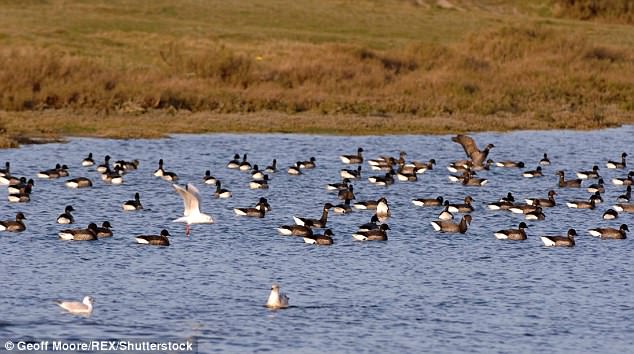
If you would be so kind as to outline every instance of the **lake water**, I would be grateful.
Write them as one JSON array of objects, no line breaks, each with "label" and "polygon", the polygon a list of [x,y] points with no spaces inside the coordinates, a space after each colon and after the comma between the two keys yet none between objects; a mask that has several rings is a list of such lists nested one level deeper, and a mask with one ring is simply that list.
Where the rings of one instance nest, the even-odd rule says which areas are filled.
[{"label": "lake water", "polygon": [[[0,162],[11,161],[13,175],[34,177],[37,171],[53,167],[58,162],[70,165],[71,177],[86,176],[96,182],[92,189],[70,190],[60,180],[37,180],[30,204],[7,203],[4,194],[0,219],[12,219],[18,210],[26,214],[27,231],[18,234],[0,233],[0,341],[19,338],[83,340],[133,338],[154,340],[196,338],[199,352],[322,353],[326,352],[535,353],[626,353],[634,348],[632,240],[602,241],[587,234],[589,227],[633,225],[633,214],[622,214],[618,220],[603,221],[601,215],[625,189],[608,181],[628,171],[605,169],[605,161],[620,159],[621,152],[628,151],[634,166],[634,125],[615,129],[585,132],[562,131],[473,134],[479,146],[494,142],[493,160],[522,160],[532,170],[546,151],[554,164],[544,169],[545,177],[534,179],[521,178],[521,170],[496,168],[480,173],[490,181],[485,187],[467,187],[448,182],[447,163],[465,157],[462,148],[447,136],[374,136],[352,137],[305,135],[177,135],[168,139],[124,141],[76,138],[64,144],[33,145],[11,150],[0,150]],[[355,242],[350,235],[372,215],[367,210],[329,217],[329,225],[336,237],[332,247],[305,245],[301,238],[277,235],[276,226],[293,223],[293,215],[319,218],[324,202],[338,202],[335,193],[325,191],[325,184],[339,181],[340,154],[352,154],[361,145],[366,159],[406,150],[408,160],[436,160],[439,164],[416,182],[398,183],[387,188],[370,185],[366,176],[380,174],[363,165],[364,178],[354,184],[357,201],[387,196],[392,212],[388,242]],[[526,197],[545,197],[550,188],[558,191],[556,208],[546,209],[546,221],[529,222],[528,240],[520,242],[496,240],[493,231],[515,227],[523,219],[520,215],[486,210],[486,204],[512,192],[520,202]],[[441,196],[458,203],[469,193],[476,200],[473,221],[466,235],[438,234],[430,226],[440,209],[414,207],[412,198]],[[169,183],[153,176],[159,158],[164,158],[166,170],[178,172],[180,185],[192,181],[203,193],[202,210],[212,215],[216,224],[193,226],[191,236],[186,238],[183,225],[171,222],[183,213],[182,202]],[[575,171],[591,169],[597,163],[607,183],[604,203],[595,210],[568,209],[565,200],[588,198],[586,189],[557,189],[555,171],[563,168],[572,179]],[[108,220],[114,225],[114,237],[93,242],[70,242],[58,240],[57,232],[68,227],[54,221],[69,203],[75,207],[76,228]],[[271,176],[270,190],[248,190],[248,174],[224,168],[234,153],[244,153],[263,168],[275,157],[283,170]],[[140,168],[126,175],[123,186],[103,184],[94,169],[79,166],[89,151],[99,164],[106,153],[116,159],[140,159]],[[66,314],[53,303],[58,299],[79,299],[91,294],[96,300],[94,313],[88,318]],[[575,248],[546,248],[540,243],[539,235],[564,235],[571,226],[579,232]],[[231,208],[253,206],[260,196],[267,197],[273,209],[264,219],[237,217]],[[272,312],[263,306],[274,281],[290,296],[291,308]],[[170,248],[135,245],[134,235],[160,232],[165,227],[172,233]],[[202,176],[208,168],[234,195],[226,200],[211,198],[214,187],[202,185]],[[317,158],[317,168],[297,177],[286,175],[286,166],[313,156]],[[145,211],[123,212],[120,205],[139,191]]]}]

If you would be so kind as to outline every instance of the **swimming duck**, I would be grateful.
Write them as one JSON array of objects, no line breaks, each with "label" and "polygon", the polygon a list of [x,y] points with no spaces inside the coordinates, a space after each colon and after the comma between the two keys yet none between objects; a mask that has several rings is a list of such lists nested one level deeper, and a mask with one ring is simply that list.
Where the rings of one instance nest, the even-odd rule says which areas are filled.
[{"label": "swimming duck", "polygon": [[140,195],[137,191],[134,196],[134,200],[129,200],[123,203],[122,206],[123,210],[130,211],[140,210],[144,209],[140,201]]},{"label": "swimming duck", "polygon": [[334,235],[331,229],[325,229],[324,234],[320,234],[309,236],[307,236],[303,238],[304,242],[309,244],[326,245],[331,245],[334,243],[333,238]]},{"label": "swimming duck", "polygon": [[80,177],[72,179],[65,181],[65,185],[70,188],[83,188],[92,187],[92,183],[90,179],[83,177]]},{"label": "swimming duck", "polygon": [[234,156],[233,160],[230,160],[226,166],[227,168],[234,169],[238,169],[240,165],[240,155],[236,153]]},{"label": "swimming duck", "polygon": [[567,235],[568,236],[541,236],[540,238],[544,244],[546,246],[569,247],[575,246],[575,241],[574,237],[577,236],[575,229],[569,229]]},{"label": "swimming duck", "polygon": [[242,162],[239,165],[238,169],[243,172],[249,171],[251,169],[251,165],[247,160],[247,155],[246,152],[243,156]]},{"label": "swimming duck", "polygon": [[602,218],[605,220],[612,220],[618,218],[618,213],[616,210],[612,209],[608,209],[603,213]]},{"label": "swimming duck", "polygon": [[171,236],[167,230],[163,229],[159,235],[141,235],[135,237],[136,242],[140,244],[144,244],[160,246],[169,246],[170,244],[169,237]]},{"label": "swimming duck", "polygon": [[277,163],[276,159],[273,159],[272,164],[268,166],[265,168],[265,172],[269,173],[273,173],[277,172]]},{"label": "swimming duck", "polygon": [[599,178],[600,176],[598,170],[599,172],[599,167],[596,165],[594,165],[591,171],[580,171],[576,172],[577,177],[580,179],[592,179]]},{"label": "swimming duck", "polygon": [[539,162],[539,164],[545,166],[550,165],[550,159],[548,157],[547,153],[545,153],[544,152],[543,157]]},{"label": "swimming duck", "polygon": [[422,198],[411,200],[414,205],[423,207],[424,206],[442,206],[443,204],[443,196],[439,196],[435,198]]},{"label": "swimming duck", "polygon": [[330,203],[325,203],[322,210],[322,214],[320,218],[316,219],[298,217],[292,216],[296,224],[306,226],[312,228],[323,228],[327,225],[328,212],[334,206]]},{"label": "swimming duck", "polygon": [[95,161],[93,160],[93,156],[92,152],[90,152],[87,157],[82,160],[81,165],[85,167],[91,166],[94,165]]},{"label": "swimming duck", "polygon": [[631,196],[632,186],[627,186],[626,193],[625,193],[617,198],[617,202],[626,203],[630,202],[631,198]]},{"label": "swimming duck", "polygon": [[102,238],[111,237],[113,234],[111,229],[112,227],[109,221],[104,221],[101,227],[97,227],[96,230],[96,235],[98,238]]},{"label": "swimming duck", "polygon": [[249,188],[252,189],[268,189],[269,187],[268,180],[269,182],[269,177],[268,175],[264,175],[262,180],[252,180],[249,184]]},{"label": "swimming duck", "polygon": [[472,216],[468,214],[464,215],[458,224],[456,224],[448,220],[440,220],[432,221],[431,224],[436,231],[444,232],[449,233],[458,233],[465,234],[472,220]]},{"label": "swimming duck", "polygon": [[221,187],[221,182],[222,181],[218,180],[216,182],[216,190],[214,193],[214,197],[217,198],[227,198],[231,197],[231,193],[229,190],[222,188]]},{"label": "swimming duck", "polygon": [[345,179],[357,179],[361,177],[361,173],[362,167],[358,166],[356,170],[345,169],[341,169],[340,172],[340,176]]},{"label": "swimming duck", "polygon": [[289,299],[287,295],[280,292],[278,284],[272,284],[271,291],[267,300],[265,306],[269,308],[276,309],[287,308],[289,305]]},{"label": "swimming duck", "polygon": [[581,179],[577,179],[565,180],[564,170],[559,170],[561,171],[557,171],[556,175],[559,176],[559,180],[558,185],[561,188],[580,188],[581,186],[582,181]]},{"label": "swimming duck", "polygon": [[519,222],[518,229],[509,229],[496,231],[494,234],[497,239],[516,240],[527,240],[525,229],[529,227],[523,222]]},{"label": "swimming duck", "polygon": [[362,154],[364,150],[360,147],[357,150],[357,154],[355,155],[342,155],[341,154],[340,159],[343,163],[350,164],[356,164],[363,163],[363,158]]},{"label": "swimming duck", "polygon": [[97,240],[97,225],[94,223],[90,223],[86,229],[71,229],[61,230],[59,233],[59,238],[63,240],[86,241]]},{"label": "swimming duck", "polygon": [[543,175],[541,166],[537,166],[535,170],[525,171],[522,173],[523,177],[529,178],[542,177]]},{"label": "swimming duck", "polygon": [[629,232],[629,228],[626,224],[622,224],[619,229],[609,228],[610,227],[604,228],[596,228],[588,230],[588,231],[592,236],[599,237],[602,239],[627,239],[626,232]]},{"label": "swimming duck", "polygon": [[526,166],[525,165],[522,161],[518,161],[504,160],[505,161],[501,161],[495,162],[495,165],[499,167],[510,168],[523,168]]},{"label": "swimming duck", "polygon": [[212,177],[210,170],[206,170],[205,172],[205,176],[203,178],[203,183],[206,184],[211,185],[215,185],[216,181],[216,179],[213,175]]},{"label": "swimming duck", "polygon": [[26,226],[23,220],[26,220],[26,218],[22,212],[17,212],[16,215],[15,220],[10,220],[0,221],[0,231],[17,232],[21,232],[26,230]]},{"label": "swimming duck", "polygon": [[312,169],[316,167],[316,161],[315,157],[310,157],[310,159],[309,160],[300,162],[299,167],[299,168],[306,169]]},{"label": "swimming duck", "polygon": [[387,230],[391,230],[387,224],[381,224],[378,229],[376,229],[365,231],[357,231],[352,235],[355,240],[360,241],[387,241],[388,239]]},{"label": "swimming duck", "polygon": [[70,205],[69,205],[65,207],[64,213],[58,216],[57,220],[55,221],[59,224],[70,224],[74,223],[74,218],[71,212],[76,210]]},{"label": "swimming duck", "polygon": [[105,173],[108,168],[110,168],[110,161],[111,157],[108,155],[107,154],[104,158],[104,163],[97,166],[96,168],[97,172],[101,173]]},{"label": "swimming duck", "polygon": [[628,156],[627,153],[623,152],[621,156],[621,162],[609,160],[606,164],[606,167],[609,169],[624,169],[626,166],[626,157]]},{"label": "swimming duck", "polygon": [[290,236],[290,235],[295,236],[301,236],[303,237],[313,235],[312,229],[308,227],[301,225],[283,225],[279,227],[278,226],[277,230],[281,235]]},{"label": "swimming duck", "polygon": [[535,205],[536,201],[539,201],[539,205],[542,207],[553,207],[557,204],[554,198],[554,196],[558,194],[553,190],[548,191],[548,198],[546,199],[534,198],[525,199],[526,203],[529,205]]},{"label": "swimming duck", "polygon": [[473,198],[469,195],[467,195],[464,199],[464,203],[453,204],[449,204],[449,206],[448,210],[453,213],[469,213],[473,211],[474,207],[472,206]]}]

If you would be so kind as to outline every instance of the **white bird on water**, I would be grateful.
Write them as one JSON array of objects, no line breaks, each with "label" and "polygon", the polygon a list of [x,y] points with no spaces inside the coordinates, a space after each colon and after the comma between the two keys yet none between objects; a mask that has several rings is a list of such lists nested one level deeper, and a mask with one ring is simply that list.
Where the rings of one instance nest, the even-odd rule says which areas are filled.
[{"label": "white bird on water", "polygon": [[198,190],[193,184],[189,184],[184,188],[175,184],[173,186],[182,198],[184,203],[184,216],[172,221],[175,222],[181,222],[186,223],[186,235],[189,235],[190,228],[190,224],[213,223],[214,222],[211,216],[208,215],[201,212],[199,208],[200,202],[200,195]]},{"label": "white bird on water", "polygon": [[271,288],[271,291],[265,306],[269,308],[276,309],[287,308],[289,299],[285,294],[279,291],[279,285],[273,284]]},{"label": "white bird on water", "polygon": [[57,304],[64,309],[73,314],[82,315],[90,315],[93,309],[93,305],[94,299],[90,296],[85,296],[82,302],[74,301],[56,301]]}]

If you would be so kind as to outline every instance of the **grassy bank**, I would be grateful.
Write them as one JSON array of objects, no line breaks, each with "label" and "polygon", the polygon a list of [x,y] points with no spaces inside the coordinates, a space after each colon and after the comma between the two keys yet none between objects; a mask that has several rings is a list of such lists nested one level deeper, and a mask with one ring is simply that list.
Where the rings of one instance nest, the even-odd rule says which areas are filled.
[{"label": "grassy bank", "polygon": [[573,20],[587,8],[570,1],[425,1],[421,0],[351,1],[274,0],[258,2],[182,1],[177,6],[165,0],[143,3],[120,0],[91,2],[51,0],[19,3],[0,1],[0,111],[0,144],[8,145],[20,136],[69,134],[127,137],[151,137],[171,132],[248,131],[278,131],[356,133],[440,132],[470,130],[536,128],[587,128],[634,122],[634,76],[623,74],[634,72],[634,26],[628,24],[628,15],[617,17],[618,9],[599,9],[596,21]]}]

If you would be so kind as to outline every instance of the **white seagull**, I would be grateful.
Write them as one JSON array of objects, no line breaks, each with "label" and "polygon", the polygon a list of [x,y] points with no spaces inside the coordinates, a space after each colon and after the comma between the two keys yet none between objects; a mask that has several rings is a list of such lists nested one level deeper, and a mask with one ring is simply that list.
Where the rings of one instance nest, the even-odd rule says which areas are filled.
[{"label": "white seagull", "polygon": [[287,308],[289,299],[285,294],[280,292],[278,284],[272,284],[271,291],[266,304],[266,307],[274,309]]},{"label": "white seagull", "polygon": [[93,305],[94,299],[90,296],[85,296],[82,302],[74,301],[56,301],[57,304],[64,309],[73,314],[82,315],[90,315],[93,309]]},{"label": "white seagull", "polygon": [[201,213],[199,208],[200,202],[200,195],[198,190],[193,184],[189,184],[184,188],[175,184],[173,186],[182,198],[184,203],[184,216],[172,221],[175,222],[181,222],[186,223],[186,235],[189,235],[190,224],[210,223],[214,222],[211,216]]}]

